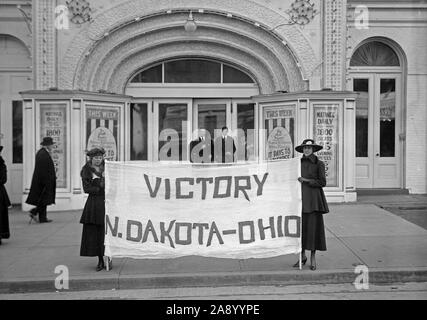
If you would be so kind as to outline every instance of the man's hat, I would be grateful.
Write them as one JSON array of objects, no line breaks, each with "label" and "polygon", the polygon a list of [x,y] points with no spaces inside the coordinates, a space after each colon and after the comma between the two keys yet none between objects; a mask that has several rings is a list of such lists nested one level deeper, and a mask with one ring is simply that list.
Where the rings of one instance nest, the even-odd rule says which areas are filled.
[{"label": "man's hat", "polygon": [[105,154],[105,150],[101,147],[101,148],[96,147],[94,148],[93,148],[86,153],[88,157],[92,158],[96,156],[104,155]]},{"label": "man's hat", "polygon": [[313,139],[305,139],[302,144],[296,147],[295,148],[296,151],[300,153],[303,153],[303,149],[305,146],[309,146],[313,148],[313,152],[316,152],[324,148],[322,147],[324,146],[316,145]]},{"label": "man's hat", "polygon": [[44,137],[41,143],[40,144],[40,145],[45,146],[49,146],[54,144],[54,142],[52,138],[53,137]]}]

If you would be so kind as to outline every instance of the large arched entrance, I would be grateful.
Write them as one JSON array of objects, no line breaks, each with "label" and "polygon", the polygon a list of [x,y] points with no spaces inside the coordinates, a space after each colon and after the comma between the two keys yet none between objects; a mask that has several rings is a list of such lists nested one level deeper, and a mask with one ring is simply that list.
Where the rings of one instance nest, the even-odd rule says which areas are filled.
[{"label": "large arched entrance", "polygon": [[[256,130],[258,109],[250,97],[260,94],[270,94],[276,92],[300,92],[308,89],[308,79],[316,66],[316,59],[310,44],[297,27],[291,26],[273,31],[283,18],[263,6],[262,9],[269,11],[269,20],[259,21],[256,11],[261,8],[253,2],[245,11],[235,2],[223,2],[228,10],[224,12],[219,2],[213,7],[194,10],[188,0],[188,8],[174,8],[170,3],[156,2],[151,6],[142,6],[135,0],[112,9],[114,16],[104,12],[105,17],[97,17],[91,25],[76,36],[68,49],[59,78],[60,87],[85,90],[93,92],[103,91],[133,96],[130,109],[125,116],[126,135],[132,146],[126,153],[126,160],[158,160],[159,138],[163,126],[175,124],[181,141],[186,134],[187,141],[192,139],[197,129],[208,126],[210,131],[226,126],[240,131],[233,132],[235,139],[242,142],[238,150],[238,160],[248,160],[256,155],[257,147],[255,140],[247,144],[247,130]],[[137,71],[152,68],[150,72],[155,73],[157,64],[175,60],[175,67],[186,68],[184,61],[204,61],[218,66],[220,81],[215,83],[192,79],[190,83],[169,83],[163,79],[161,85],[157,83],[146,83],[142,85],[132,81]],[[198,28],[191,33],[183,27],[191,9]],[[227,74],[237,77],[242,75],[252,81],[227,82]],[[184,149],[177,160],[186,160],[189,151]],[[98,22],[108,17],[111,21],[108,28]],[[135,11],[124,10],[131,3],[140,9]],[[161,117],[164,115],[173,115],[174,121]],[[205,76],[212,75],[199,70]],[[181,127],[185,120],[187,128]],[[66,72],[72,68],[73,72]]]}]

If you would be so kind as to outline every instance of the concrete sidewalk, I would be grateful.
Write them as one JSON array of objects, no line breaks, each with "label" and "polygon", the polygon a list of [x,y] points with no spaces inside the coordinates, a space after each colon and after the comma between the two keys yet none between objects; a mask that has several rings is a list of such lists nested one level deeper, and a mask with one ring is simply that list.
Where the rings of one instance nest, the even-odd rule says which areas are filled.
[{"label": "concrete sidewalk", "polygon": [[10,212],[11,238],[4,241],[0,248],[0,293],[55,291],[54,283],[57,276],[55,269],[59,264],[69,267],[70,290],[95,290],[182,287],[238,285],[271,285],[353,283],[357,275],[354,273],[356,265],[366,265],[369,269],[369,282],[376,283],[427,281],[427,230],[409,222],[371,203],[358,203],[354,204],[330,204],[331,212],[324,216],[326,229],[328,251],[317,253],[318,270],[314,271],[308,270],[309,261],[303,270],[292,269],[292,265],[299,259],[296,255],[281,256],[267,259],[248,259],[244,260],[208,258],[193,256],[174,259],[148,260],[113,259],[113,270],[97,272],[94,270],[97,262],[97,258],[82,258],[79,254],[82,226],[79,222],[81,211],[52,212],[47,215],[54,221],[48,224],[28,224],[29,218],[27,213],[14,208]]}]

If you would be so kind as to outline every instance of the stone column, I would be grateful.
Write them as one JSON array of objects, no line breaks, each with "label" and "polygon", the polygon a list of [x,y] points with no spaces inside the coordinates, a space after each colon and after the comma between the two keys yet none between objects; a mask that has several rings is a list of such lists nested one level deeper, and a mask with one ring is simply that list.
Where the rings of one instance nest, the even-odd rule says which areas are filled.
[{"label": "stone column", "polygon": [[356,189],[355,154],[355,111],[355,99],[344,99],[344,138],[343,142],[344,152],[344,161],[343,165],[344,175],[344,181],[345,201],[347,202],[356,201],[357,199]]},{"label": "stone column", "polygon": [[324,14],[323,21],[324,37],[323,60],[323,87],[339,91],[343,89],[345,84],[346,56],[345,45],[346,47],[346,6],[347,0],[324,0],[323,3]]},{"label": "stone column", "polygon": [[34,89],[46,89],[57,86],[57,55],[56,44],[55,14],[54,12],[56,1],[52,0],[38,0],[32,2],[33,10],[33,49],[34,55],[33,59],[34,77]]}]

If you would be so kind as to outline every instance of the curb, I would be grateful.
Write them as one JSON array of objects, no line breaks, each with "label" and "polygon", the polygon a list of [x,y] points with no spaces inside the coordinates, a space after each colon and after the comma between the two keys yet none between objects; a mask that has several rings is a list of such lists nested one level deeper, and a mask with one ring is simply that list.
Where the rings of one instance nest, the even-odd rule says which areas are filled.
[{"label": "curb", "polygon": [[[289,285],[334,284],[353,283],[358,275],[353,272],[340,270],[316,271],[303,270],[298,272],[265,272],[253,273],[205,273],[188,275],[184,274],[150,275],[125,275],[114,277],[92,279],[84,278],[70,279],[68,291],[113,290],[121,290],[167,288],[192,287],[212,287],[235,286],[262,286],[269,285],[280,286]],[[369,283],[376,284],[387,284],[401,282],[427,282],[427,270],[422,268],[417,270],[381,270],[369,272]],[[53,278],[43,280],[22,280],[0,281],[0,294],[40,292],[51,292],[60,291],[55,288]]]}]

